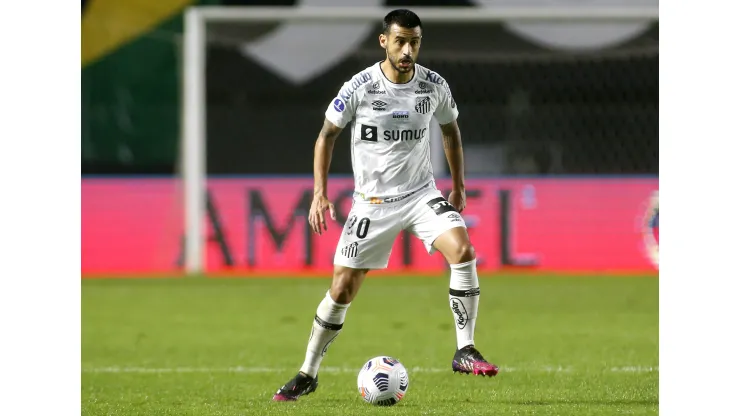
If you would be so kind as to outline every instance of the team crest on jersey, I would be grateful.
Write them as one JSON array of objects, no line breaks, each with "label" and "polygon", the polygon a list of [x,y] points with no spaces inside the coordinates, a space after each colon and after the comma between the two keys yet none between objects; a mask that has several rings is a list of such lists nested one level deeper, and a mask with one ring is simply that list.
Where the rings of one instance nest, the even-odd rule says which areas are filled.
[{"label": "team crest on jersey", "polygon": [[349,258],[353,258],[357,257],[358,251],[358,242],[354,242],[344,247],[340,250],[341,255],[346,257]]},{"label": "team crest on jersey", "polygon": [[426,96],[428,97],[417,97],[416,99],[416,103],[415,110],[417,113],[424,114],[428,113],[431,109],[431,101],[430,97]]}]

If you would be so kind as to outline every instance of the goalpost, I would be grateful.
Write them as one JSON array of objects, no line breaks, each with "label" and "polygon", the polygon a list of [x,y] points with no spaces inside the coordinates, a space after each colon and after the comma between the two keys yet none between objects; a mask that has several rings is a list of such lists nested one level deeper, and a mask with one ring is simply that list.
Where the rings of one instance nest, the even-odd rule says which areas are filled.
[{"label": "goalpost", "polygon": [[[310,23],[333,22],[376,22],[394,8],[342,7],[240,7],[218,6],[191,6],[184,13],[181,143],[185,222],[185,244],[184,257],[185,271],[189,274],[201,273],[205,266],[206,168],[206,53],[207,23],[224,22],[270,22],[297,21]],[[658,20],[657,3],[655,7],[607,7],[593,6],[523,7],[413,7],[414,11],[426,22],[457,23],[480,23],[504,21],[529,22],[553,21],[558,22],[640,22]]]}]

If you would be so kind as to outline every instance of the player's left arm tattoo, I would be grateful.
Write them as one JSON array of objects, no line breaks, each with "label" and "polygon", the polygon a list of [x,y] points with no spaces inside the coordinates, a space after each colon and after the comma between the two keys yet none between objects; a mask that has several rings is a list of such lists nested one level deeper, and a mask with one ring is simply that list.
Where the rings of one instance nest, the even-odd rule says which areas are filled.
[{"label": "player's left arm tattoo", "polygon": [[461,134],[456,120],[441,126],[442,136],[445,154],[448,162],[453,183],[453,188],[459,190],[464,190],[464,161]]},{"label": "player's left arm tattoo", "polygon": [[440,126],[442,131],[442,135],[445,152],[451,148],[461,148],[462,146],[461,136],[457,122],[458,121],[453,121],[453,122]]},{"label": "player's left arm tattoo", "polygon": [[337,126],[331,122],[329,120],[325,119],[321,130],[319,134],[319,139],[325,140],[333,144],[338,136],[339,136],[343,129]]}]

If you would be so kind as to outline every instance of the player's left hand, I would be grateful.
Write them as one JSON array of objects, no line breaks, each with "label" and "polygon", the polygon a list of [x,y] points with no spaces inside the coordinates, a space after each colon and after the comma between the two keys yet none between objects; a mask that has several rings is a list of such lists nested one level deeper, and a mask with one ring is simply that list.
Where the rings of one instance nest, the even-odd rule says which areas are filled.
[{"label": "player's left hand", "polygon": [[448,202],[461,214],[466,205],[466,198],[464,190],[452,190],[448,198]]}]

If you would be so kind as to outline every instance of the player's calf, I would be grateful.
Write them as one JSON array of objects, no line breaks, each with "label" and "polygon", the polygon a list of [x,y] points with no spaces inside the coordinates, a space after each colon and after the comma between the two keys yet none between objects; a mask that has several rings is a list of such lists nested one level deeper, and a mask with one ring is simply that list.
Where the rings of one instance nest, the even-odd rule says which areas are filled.
[{"label": "player's calf", "polygon": [[319,367],[331,343],[337,338],[343,327],[346,314],[352,300],[357,293],[367,270],[353,269],[340,266],[336,266],[331,287],[319,305],[315,314],[308,343],[304,362],[297,376],[280,388],[272,399],[276,401],[291,401],[316,390]]},{"label": "player's calf", "polygon": [[455,321],[457,344],[458,349],[474,344],[474,336],[480,293],[474,249],[464,228],[456,227],[445,232],[435,240],[434,247],[441,252],[450,265],[449,305]]},{"label": "player's calf", "polygon": [[457,350],[452,362],[452,371],[467,374],[494,376],[498,373],[498,367],[486,361],[481,354],[474,346],[474,336],[480,293],[475,260],[463,263],[451,264],[451,273],[449,295],[450,305],[456,325]]},{"label": "player's calf", "polygon": [[457,348],[460,349],[469,345],[474,345],[474,336],[480,295],[480,291],[476,268],[476,264],[475,259],[464,263],[450,264],[451,273],[449,291],[449,305],[452,312],[455,323],[457,343]]},{"label": "player's calf", "polygon": [[330,345],[336,338],[342,329],[347,310],[350,305],[349,303],[344,304],[335,302],[328,291],[318,307],[314,319],[306,353],[305,360],[300,370],[303,373],[313,378],[317,376],[320,364]]},{"label": "player's calf", "polygon": [[444,255],[450,266],[449,305],[453,315],[456,333],[457,350],[452,363],[452,371],[469,374],[495,376],[498,372],[498,367],[486,361],[475,347],[474,337],[480,296],[480,292],[474,248],[470,242],[465,229],[458,226],[444,233],[435,242],[435,247]]}]

